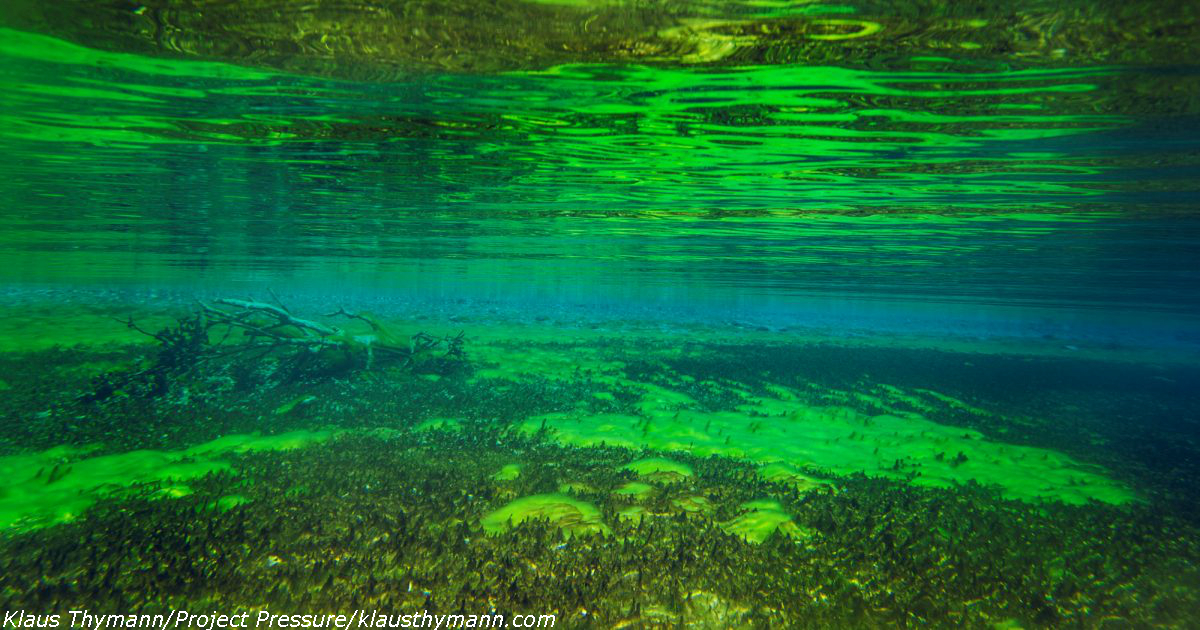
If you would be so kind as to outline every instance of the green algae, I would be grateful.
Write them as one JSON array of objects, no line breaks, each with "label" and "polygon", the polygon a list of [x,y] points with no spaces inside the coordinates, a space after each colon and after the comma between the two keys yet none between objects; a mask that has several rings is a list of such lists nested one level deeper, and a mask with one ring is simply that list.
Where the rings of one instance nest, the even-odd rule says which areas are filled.
[{"label": "green algae", "polygon": [[716,506],[706,497],[698,495],[686,495],[688,496],[678,497],[671,499],[671,505],[675,508],[689,514],[699,514],[707,516],[713,514],[716,510]]},{"label": "green algae", "polygon": [[[915,610],[962,610],[957,626],[985,628],[999,618],[1035,619],[1045,600],[1044,564],[1067,566],[1059,587],[1081,594],[1061,601],[1058,626],[1096,618],[1095,601],[1106,601],[1105,615],[1148,619],[1158,601],[1171,604],[1165,622],[1184,627],[1197,596],[1187,587],[1195,572],[1162,575],[1161,567],[1196,557],[1193,530],[1139,505],[1124,510],[1096,504],[1082,509],[1047,508],[1008,501],[975,490],[953,493],[858,477],[840,481],[840,493],[811,493],[798,504],[765,496],[751,466],[715,459],[687,461],[696,469],[693,485],[721,507],[719,519],[638,504],[623,508],[602,492],[594,501],[613,535],[574,539],[565,548],[550,522],[526,522],[501,536],[478,535],[471,519],[480,513],[480,462],[506,463],[518,449],[531,455],[524,463],[552,464],[563,480],[587,479],[604,488],[623,483],[617,470],[628,458],[617,450],[581,450],[540,443],[532,454],[528,442],[445,433],[423,436],[422,448],[396,448],[395,441],[344,435],[335,447],[263,453],[236,472],[246,477],[235,491],[253,500],[225,516],[212,510],[197,518],[197,507],[216,504],[233,490],[225,483],[200,483],[186,501],[134,502],[135,509],[98,509],[76,526],[41,530],[28,537],[1,539],[0,572],[15,584],[33,584],[37,590],[16,592],[13,604],[66,607],[74,597],[92,601],[115,588],[128,592],[135,607],[158,602],[162,566],[209,586],[199,595],[181,594],[181,601],[236,608],[256,604],[286,610],[318,599],[329,606],[390,597],[396,606],[519,606],[535,595],[551,610],[575,610],[582,598],[598,626],[668,627],[802,627],[819,618],[824,627],[902,627]],[[727,623],[699,611],[680,613],[678,604],[714,592],[733,607],[760,606],[777,612],[759,622]],[[87,571],[96,562],[127,568],[120,572]],[[1127,577],[1119,582],[1092,578],[1100,570]],[[568,590],[546,576],[576,579]],[[529,478],[516,482],[534,489],[547,481]],[[303,497],[279,490],[304,486]],[[655,610],[630,616],[636,605]]]},{"label": "green algae", "polygon": [[828,490],[833,487],[830,481],[807,475],[786,464],[778,462],[762,466],[759,470],[760,477],[767,481],[786,484],[803,493],[818,490]]},{"label": "green algae", "polygon": [[643,500],[651,495],[654,491],[654,487],[648,484],[637,482],[629,482],[615,490],[614,494],[631,497],[637,500]]},{"label": "green algae", "polygon": [[[619,379],[614,375],[627,366],[624,362],[607,359],[603,347],[573,347],[568,353],[559,348],[545,348],[529,345],[516,349],[500,344],[485,343],[473,345],[472,359],[485,367],[475,370],[474,379],[500,379],[516,381],[536,376],[550,378],[573,379],[585,374],[600,383],[618,383]],[[491,333],[501,335],[512,332],[509,328],[503,327]]]},{"label": "green algae", "polygon": [[617,511],[618,518],[623,521],[640,521],[647,517],[649,514],[648,510],[644,507],[639,505],[634,505],[622,508]]},{"label": "green algae", "polygon": [[[1134,492],[1098,471],[1054,450],[996,442],[974,430],[938,424],[917,413],[898,410],[888,414],[869,415],[848,407],[811,405],[802,401],[794,390],[777,386],[772,389],[779,397],[761,397],[732,411],[703,411],[683,394],[655,386],[644,386],[647,394],[636,406],[642,415],[560,413],[531,417],[521,428],[529,434],[547,428],[555,441],[576,446],[610,446],[666,452],[683,451],[700,457],[723,456],[769,465],[816,469],[837,475],[860,473],[904,480],[920,486],[949,487],[972,481],[998,487],[1006,497],[1028,501],[1051,500],[1077,505],[1093,500],[1119,505],[1136,499]],[[783,480],[794,475],[781,467],[766,472]]]},{"label": "green algae", "polygon": [[305,447],[317,443],[326,441],[341,433],[336,430],[299,430],[273,435],[247,435],[239,434],[224,436],[202,444],[188,448],[183,452],[190,457],[213,456],[228,453],[243,453],[259,451],[291,450]]},{"label": "green algae", "polygon": [[462,420],[446,418],[431,418],[416,425],[413,430],[418,432],[425,431],[456,430],[462,429]]},{"label": "green algae", "polygon": [[[64,347],[139,344],[152,344],[155,340],[112,320],[116,312],[99,308],[79,306],[54,306],[46,304],[21,308],[7,307],[0,309],[0,352],[24,352],[44,350],[56,346]],[[128,307],[125,316],[133,314],[143,326],[156,330],[171,320],[160,313],[147,313],[137,307]]]},{"label": "green algae", "polygon": [[241,495],[227,495],[218,499],[215,505],[215,509],[221,512],[227,511],[241,505],[244,505],[251,502],[251,499]]},{"label": "green algae", "polygon": [[781,504],[773,500],[757,500],[744,503],[739,507],[746,512],[728,522],[721,524],[723,530],[753,544],[761,544],[778,531],[789,538],[801,540],[812,536],[813,532],[796,524]]},{"label": "green algae", "polygon": [[566,482],[560,483],[557,488],[559,493],[566,493],[583,494],[593,492],[594,488],[587,483],[575,481]]},{"label": "green algae", "polygon": [[278,416],[283,415],[287,415],[299,407],[307,405],[317,400],[316,396],[308,394],[302,394],[295,397],[276,408],[273,413]]},{"label": "green algae", "polygon": [[[1135,498],[1129,489],[1107,478],[1103,471],[1080,463],[1057,451],[1005,444],[973,431],[936,424],[928,419],[935,410],[947,408],[979,416],[996,414],[929,389],[905,389],[885,384],[867,385],[850,392],[801,383],[799,389],[770,385],[771,396],[748,400],[749,404],[733,410],[707,411],[680,390],[694,385],[683,375],[666,374],[672,387],[638,382],[624,377],[625,364],[597,345],[566,351],[562,347],[529,345],[516,349],[499,341],[509,332],[528,335],[530,330],[503,327],[486,329],[487,339],[478,343],[479,360],[496,366],[476,371],[475,380],[488,377],[519,381],[536,374],[566,380],[585,378],[642,395],[622,413],[590,413],[585,410],[528,418],[521,428],[528,432],[540,429],[544,419],[553,439],[579,445],[604,444],[638,450],[683,451],[701,456],[720,455],[836,475],[858,472],[898,479],[912,478],[912,484],[946,487],[972,480],[998,486],[1006,496],[1028,500],[1050,499],[1079,504],[1091,499],[1118,504]],[[417,424],[417,430],[461,430],[461,420],[436,417]],[[848,407],[852,405],[878,407],[888,413],[871,415]],[[570,339],[591,340],[594,333],[575,331]],[[88,321],[88,333],[103,320],[98,312]],[[678,349],[658,352],[659,357],[682,354]],[[107,320],[106,327],[127,333],[126,329]],[[724,391],[740,391],[723,382]],[[812,404],[818,398],[832,404]],[[777,480],[787,482],[787,473]]]},{"label": "green algae", "polygon": [[641,477],[662,483],[676,483],[694,475],[692,468],[686,464],[663,458],[648,458],[635,461],[621,468],[634,472]]},{"label": "green algae", "polygon": [[165,498],[186,496],[192,492],[185,482],[231,468],[223,456],[233,453],[295,449],[326,440],[335,434],[331,431],[296,431],[269,436],[247,435],[231,435],[178,451],[141,450],[90,457],[86,455],[95,448],[57,447],[41,452],[0,457],[0,476],[5,480],[0,487],[0,530],[13,529],[26,530],[73,521],[98,500],[141,484],[160,483],[164,485],[154,496]]},{"label": "green algae", "polygon": [[601,521],[601,515],[598,509],[590,503],[578,500],[564,494],[543,494],[527,496],[517,499],[483,517],[481,524],[488,534],[500,534],[528,520],[543,520],[558,528],[566,538],[599,534],[606,536],[611,533],[610,528]]},{"label": "green algae", "polygon": [[522,466],[518,464],[506,464],[498,471],[491,475],[491,479],[498,481],[510,481],[518,479],[521,474]]}]

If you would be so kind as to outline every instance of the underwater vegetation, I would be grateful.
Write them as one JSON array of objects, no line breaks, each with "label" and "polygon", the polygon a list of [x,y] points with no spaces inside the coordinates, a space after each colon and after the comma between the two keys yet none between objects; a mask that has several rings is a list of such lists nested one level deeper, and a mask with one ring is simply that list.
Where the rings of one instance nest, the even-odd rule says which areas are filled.
[{"label": "underwater vegetation", "polygon": [[[185,313],[149,344],[48,349],[0,356],[7,366],[2,405],[0,604],[35,609],[78,605],[142,613],[177,607],[260,608],[319,613],[355,606],[440,611],[554,612],[562,627],[693,628],[966,627],[1188,627],[1200,602],[1200,524],[1183,505],[1193,497],[1161,481],[1171,469],[1127,465],[1028,424],[1017,437],[1000,432],[993,413],[1033,421],[1045,402],[968,394],[967,379],[939,378],[955,396],[917,391],[932,370],[970,360],[984,381],[1007,370],[1007,358],[915,350],[876,355],[868,349],[691,343],[599,336],[587,341],[518,339],[509,331],[470,337],[471,358],[441,372],[426,372],[400,354],[357,355],[349,369],[291,371],[296,353],[315,353],[291,315],[217,303],[246,323],[221,344],[179,342],[225,320],[210,313]],[[165,389],[152,396],[122,395],[86,400],[98,378],[144,371],[163,355]],[[934,449],[900,462],[870,458],[906,420]],[[1018,478],[1033,469],[1089,481],[1025,495],[985,472],[990,466]],[[820,426],[838,432],[846,433],[801,459],[772,445],[782,434]],[[1192,371],[1166,370],[1178,392],[1161,391],[1161,403],[1186,411]],[[1064,379],[1042,378],[1042,391],[1079,386],[1075,376],[1095,370],[1046,360]],[[390,321],[353,321],[365,332],[403,328]],[[858,452],[855,466],[833,465],[821,455]],[[1124,488],[1121,500],[1094,500],[1099,488]],[[950,483],[923,484],[921,472],[949,475]],[[1096,404],[1125,404],[1119,387]],[[738,364],[743,351],[760,363],[756,372]],[[1094,436],[1119,436],[1102,423],[1089,426]],[[206,353],[228,347],[239,351],[205,361]],[[1003,453],[1038,456],[980,462]]]},{"label": "underwater vegetation", "polygon": [[[441,430],[341,437],[304,448],[235,454],[229,468],[190,482],[192,493],[176,498],[157,498],[158,484],[147,484],[133,495],[101,502],[81,520],[0,540],[0,598],[7,607],[56,608],[87,600],[92,607],[147,612],[176,607],[268,607],[299,611],[324,611],[358,606],[439,611],[554,611],[563,627],[727,628],[934,627],[1122,627],[1134,619],[1183,628],[1196,606],[1200,544],[1194,526],[1145,507],[1029,505],[975,486],[952,490],[911,486],[898,481],[855,476],[838,479],[836,491],[806,491],[760,479],[752,466],[725,459],[673,454],[671,460],[694,471],[683,479],[646,481],[653,491],[642,497],[616,491],[642,476],[624,448],[571,449],[492,431],[468,433]],[[493,479],[494,471],[518,462],[522,473],[514,479]],[[635,519],[621,515],[632,506],[642,507]]]},{"label": "underwater vegetation", "polygon": [[[138,488],[147,484],[161,484],[154,496],[176,498],[192,493],[189,482],[231,467],[223,456],[232,453],[299,448],[314,443],[329,440],[336,432],[300,430],[269,435],[229,435],[177,451],[141,450],[95,456],[95,448],[60,446],[42,452],[0,457],[0,472],[6,481],[0,499],[0,531],[24,531],[74,521],[101,498],[122,496],[127,492],[138,494]],[[233,494],[218,501],[223,504],[243,500]]]},{"label": "underwater vegetation", "polygon": [[358,609],[441,614],[553,614],[558,628],[647,630],[957,628],[991,630],[1200,629],[1200,65],[1200,14],[1197,2],[713,0],[0,0],[0,388],[0,611],[159,614],[173,609],[322,614]]}]

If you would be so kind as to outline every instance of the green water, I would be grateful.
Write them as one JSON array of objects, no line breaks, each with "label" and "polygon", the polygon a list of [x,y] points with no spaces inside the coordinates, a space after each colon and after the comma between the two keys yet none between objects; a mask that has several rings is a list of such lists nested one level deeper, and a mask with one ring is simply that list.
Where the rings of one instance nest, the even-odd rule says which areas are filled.
[{"label": "green water", "polygon": [[0,372],[0,601],[5,627],[90,626],[69,610],[110,615],[226,614],[267,628],[272,615],[343,615],[385,626],[411,613],[469,627],[490,613],[568,628],[1191,628],[1199,622],[1200,541],[1200,188],[1200,22],[1191,3],[942,3],[516,1],[484,2],[11,2],[0,7]]}]

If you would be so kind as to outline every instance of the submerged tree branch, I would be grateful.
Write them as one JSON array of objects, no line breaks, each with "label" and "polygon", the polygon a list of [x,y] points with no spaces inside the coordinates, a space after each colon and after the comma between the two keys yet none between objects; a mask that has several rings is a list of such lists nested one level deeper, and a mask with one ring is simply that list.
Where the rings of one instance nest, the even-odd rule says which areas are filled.
[{"label": "submerged tree branch", "polygon": [[296,316],[285,305],[220,297],[210,304],[201,301],[196,312],[155,333],[145,330],[130,318],[121,321],[130,328],[155,339],[161,345],[150,366],[116,375],[105,375],[93,394],[83,397],[91,401],[104,400],[118,393],[155,396],[170,388],[171,382],[218,362],[227,369],[233,364],[243,364],[246,369],[256,369],[259,363],[269,357],[273,372],[285,375],[284,379],[321,378],[356,370],[370,370],[381,362],[390,362],[418,371],[445,372],[465,363],[464,335],[437,337],[421,332],[406,337],[393,334],[376,318],[366,313],[354,313],[340,307],[326,317],[340,317],[365,323],[371,331],[357,334],[340,327]]}]

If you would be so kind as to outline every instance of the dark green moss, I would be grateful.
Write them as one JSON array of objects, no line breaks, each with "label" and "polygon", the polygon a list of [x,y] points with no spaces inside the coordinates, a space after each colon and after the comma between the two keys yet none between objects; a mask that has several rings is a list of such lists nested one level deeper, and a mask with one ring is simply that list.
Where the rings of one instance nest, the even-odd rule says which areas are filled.
[{"label": "dark green moss", "polygon": [[[102,442],[108,451],[193,444],[232,432],[279,431],[332,425],[358,430],[333,442],[297,451],[239,456],[232,472],[204,478],[184,499],[154,500],[154,486],[98,504],[80,522],[0,539],[0,605],[45,610],[79,606],[124,611],[261,606],[317,613],[365,606],[396,610],[555,612],[564,627],[883,627],[982,627],[1010,619],[1029,627],[1090,627],[1128,623],[1188,626],[1200,606],[1200,539],[1195,509],[1186,507],[1196,491],[1168,474],[1188,469],[1174,456],[1140,474],[1129,463],[1112,467],[1134,479],[1150,501],[1125,507],[1034,505],[1003,500],[994,491],[973,485],[942,491],[861,476],[837,480],[838,492],[804,494],[763,480],[747,463],[671,454],[697,473],[677,484],[660,484],[640,503],[652,516],[623,521],[617,513],[635,502],[613,491],[637,477],[621,466],[643,455],[613,448],[566,448],[515,434],[512,426],[534,414],[582,409],[595,413],[634,413],[639,392],[581,372],[568,378],[529,377],[518,382],[474,378],[469,368],[434,380],[400,369],[369,370],[343,378],[277,379],[270,365],[216,362],[176,378],[162,397],[119,397],[98,405],[79,397],[92,383],[86,364],[129,364],[147,359],[146,349],[131,347],[94,352],[58,350],[0,357],[0,368],[10,368],[0,424],[9,448]],[[654,350],[613,339],[604,344],[610,359],[627,363],[626,377],[679,390],[710,410],[736,408],[749,395],[767,394],[767,384],[813,381],[824,387],[855,390],[872,381],[912,388],[928,382],[946,383],[946,392],[1013,418],[1036,412],[978,376],[954,377],[964,358],[950,353],[758,346],[752,349],[691,344],[687,357],[651,360]],[[565,539],[546,523],[528,522],[500,536],[485,536],[478,521],[516,497],[556,492],[566,483],[598,509],[613,535]],[[816,533],[798,541],[777,534],[756,546],[723,531],[743,502],[765,498],[778,499],[798,524]],[[1079,428],[1010,423],[1004,439],[1051,446],[1082,436]],[[1140,450],[1162,440],[1113,428],[1118,419],[1104,416],[1088,429]],[[1089,367],[1032,363],[1047,392],[1082,387],[1079,375],[1051,378],[1046,370]],[[990,418],[935,410],[938,421],[996,433],[1003,427]],[[413,432],[415,425],[438,416],[459,419],[457,431]],[[971,358],[977,369],[1003,376],[1016,362]],[[710,514],[684,511],[679,504],[697,495],[713,506]],[[1099,404],[1135,394],[1104,382]],[[509,482],[490,478],[502,466],[516,463],[522,474]],[[1160,407],[1186,411],[1187,403],[1161,391]],[[1114,452],[1096,447],[1087,454],[1108,463]],[[313,402],[274,413],[302,395]],[[217,507],[231,493],[250,502]],[[389,428],[388,439],[365,429]]]},{"label": "dark green moss", "polygon": [[[634,454],[618,449],[572,449],[492,434],[433,432],[383,438],[356,436],[297,451],[240,456],[234,472],[210,476],[195,485],[196,493],[177,500],[151,500],[148,495],[104,502],[77,523],[7,538],[0,542],[0,592],[5,606],[50,609],[75,606],[134,611],[208,607],[237,608],[264,604],[286,610],[322,612],[358,607],[447,611],[555,612],[567,627],[605,627],[636,620],[644,627],[673,627],[682,622],[707,627],[814,627],[900,626],[977,627],[1009,617],[1035,627],[1088,627],[1103,616],[1182,624],[1196,611],[1200,537],[1192,526],[1139,505],[1131,508],[1036,506],[1002,500],[983,487],[935,490],[861,477],[839,480],[839,492],[803,494],[759,479],[752,468],[732,461],[673,455],[696,469],[695,477],[663,487],[647,508],[658,516],[623,522],[615,512],[630,502],[611,492],[634,476],[621,468]],[[587,485],[580,498],[596,503],[614,534],[566,540],[550,525],[531,521],[497,537],[483,534],[479,518],[517,496],[555,491],[566,480]],[[765,496],[779,499],[799,523],[818,532],[801,543],[777,534],[760,546],[724,533],[718,523],[734,516],[740,503]],[[671,506],[671,497],[704,495],[717,508],[711,517],[698,517]],[[504,464],[516,462],[523,466],[518,479],[499,483],[489,476]],[[213,509],[219,497],[235,492],[251,500],[222,512]]]}]

